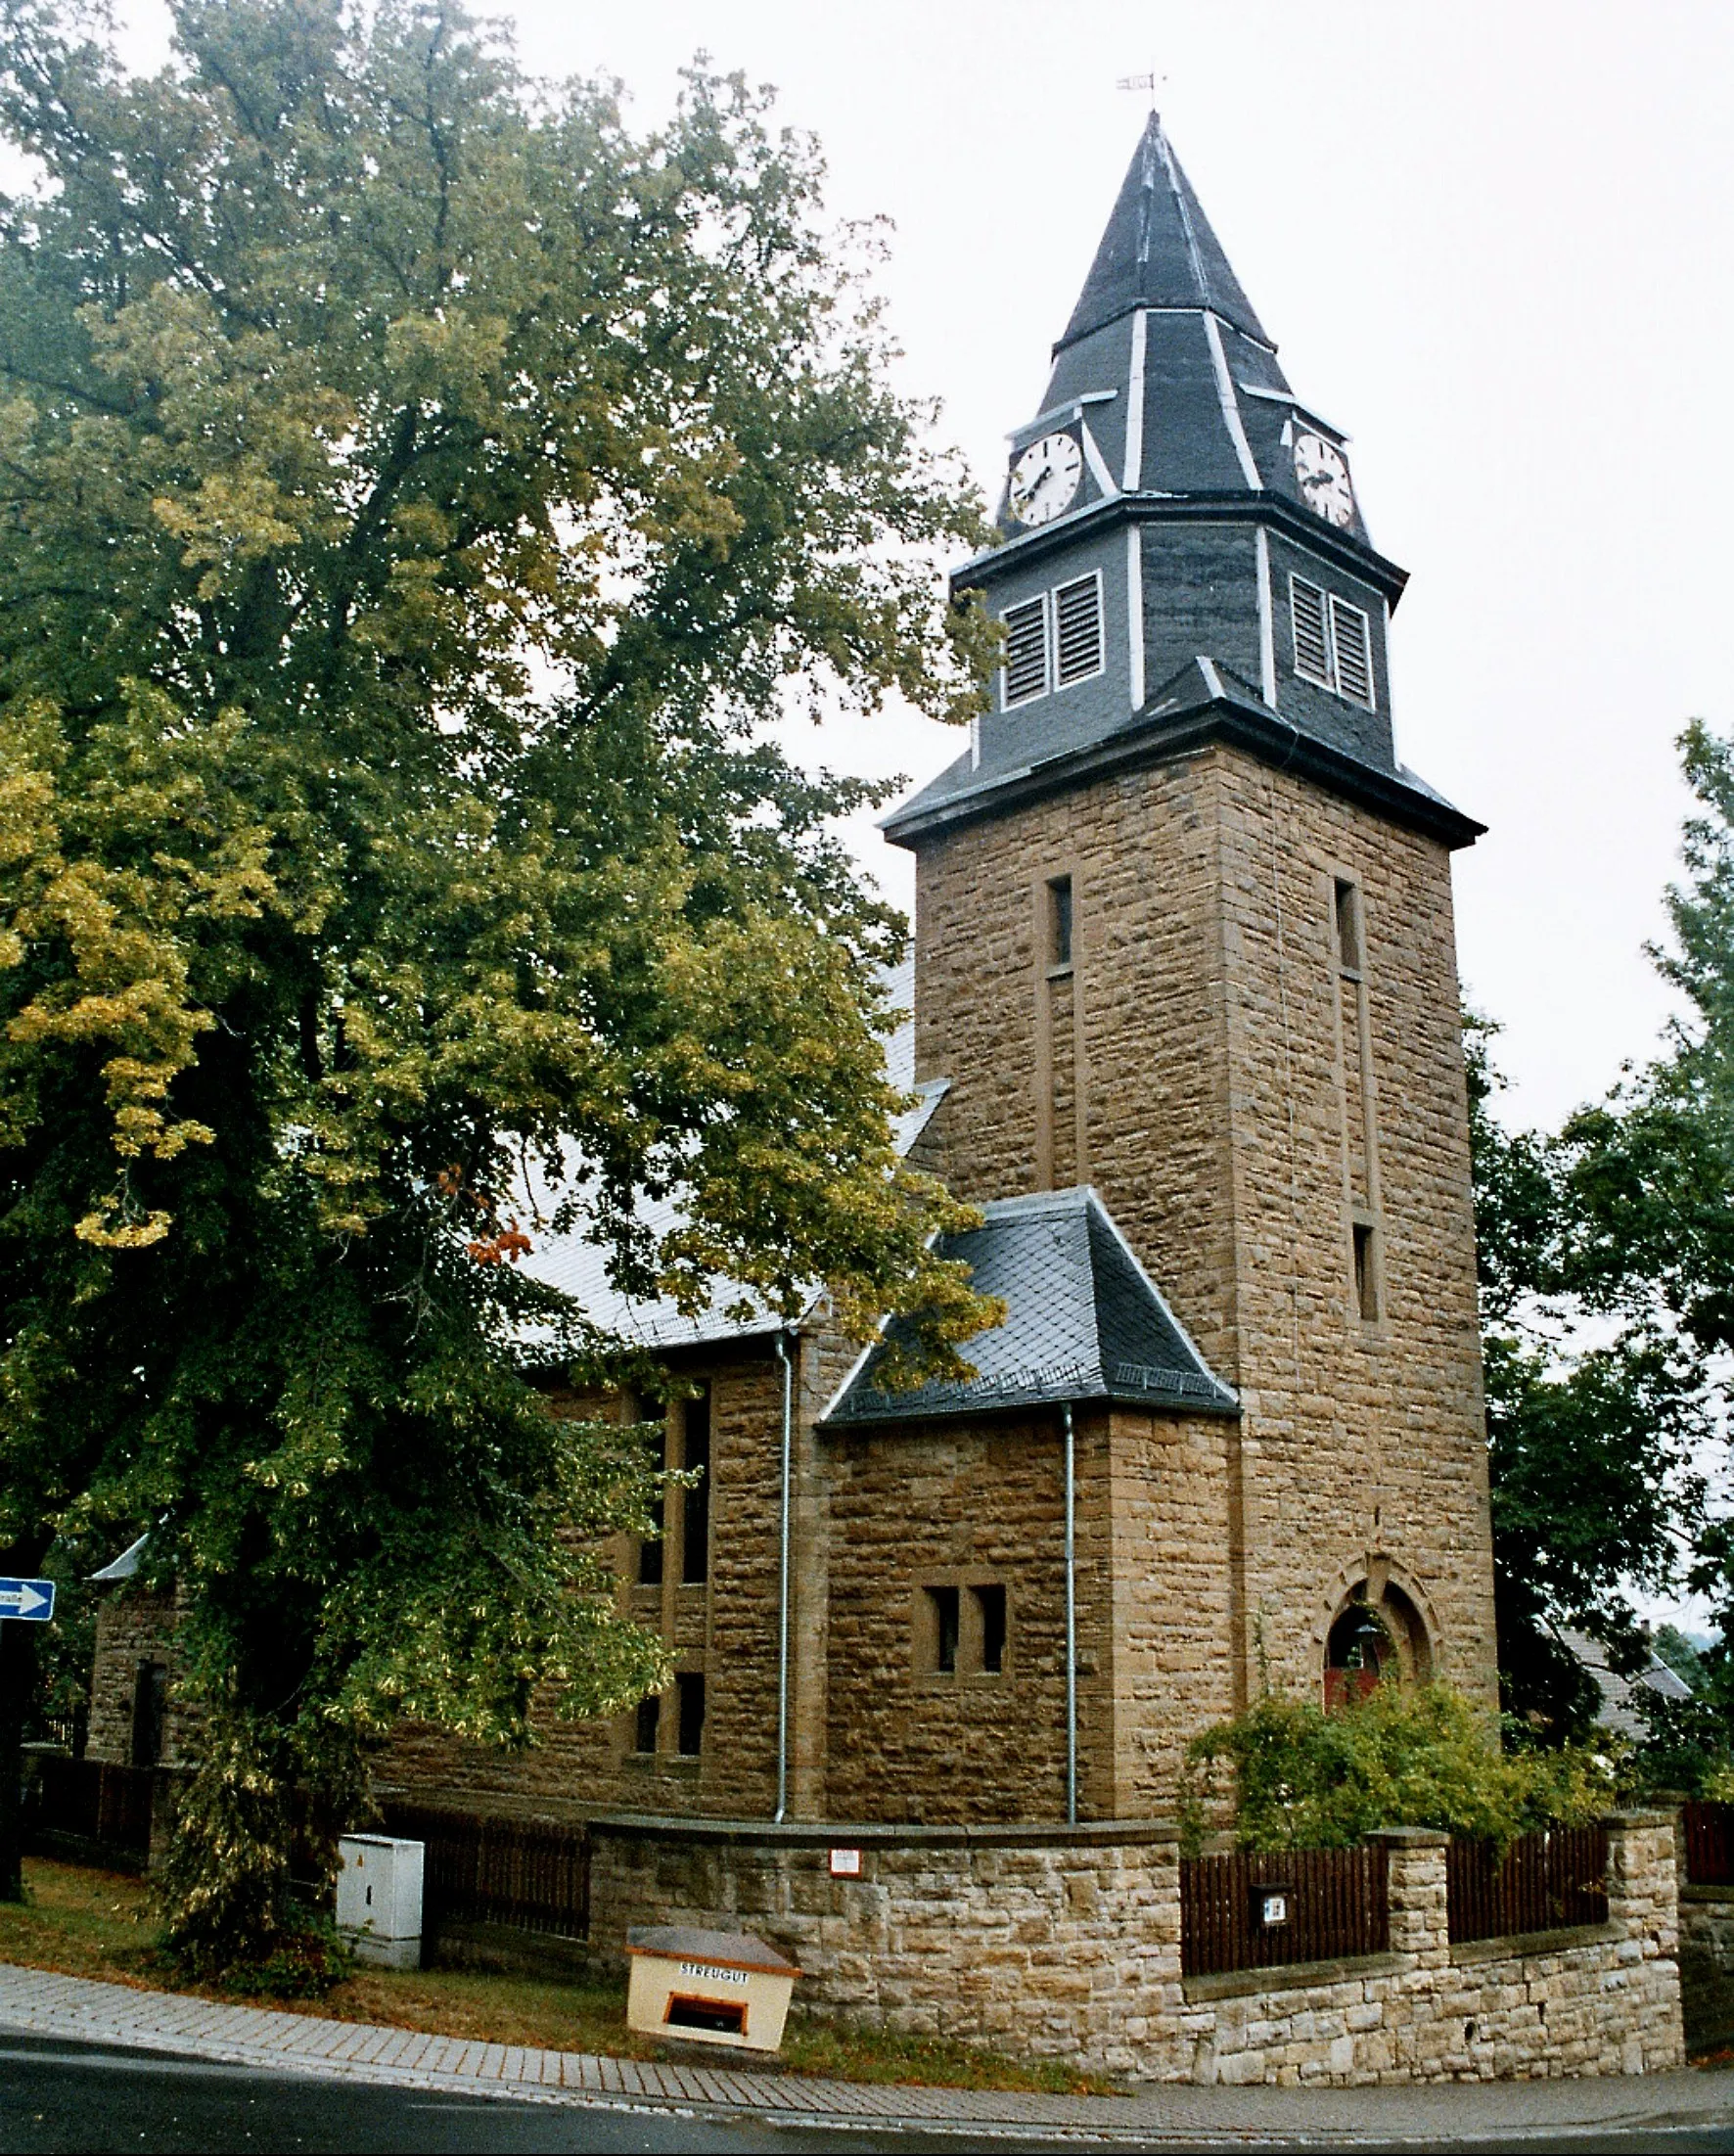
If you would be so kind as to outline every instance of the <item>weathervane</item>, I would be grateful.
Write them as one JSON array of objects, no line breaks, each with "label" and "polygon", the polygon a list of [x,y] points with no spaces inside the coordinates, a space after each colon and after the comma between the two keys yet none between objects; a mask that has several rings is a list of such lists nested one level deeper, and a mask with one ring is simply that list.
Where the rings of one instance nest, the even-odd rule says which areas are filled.
[{"label": "weathervane", "polygon": [[1159,74],[1153,65],[1150,71],[1118,79],[1117,86],[1120,91],[1149,91],[1152,114],[1157,110],[1157,91],[1160,83],[1166,82],[1166,74]]}]

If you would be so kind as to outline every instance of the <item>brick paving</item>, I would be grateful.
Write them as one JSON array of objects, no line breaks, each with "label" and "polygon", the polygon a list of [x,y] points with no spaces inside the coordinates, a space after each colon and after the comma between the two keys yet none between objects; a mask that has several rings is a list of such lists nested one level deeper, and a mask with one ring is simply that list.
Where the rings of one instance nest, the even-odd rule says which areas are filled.
[{"label": "brick paving", "polygon": [[742,2067],[652,2062],[485,2043],[150,1992],[0,1963],[0,2032],[81,2041],[276,2072],[300,2073],[463,2094],[820,2124],[899,2126],[979,2135],[983,2132],[1150,2146],[1225,2139],[1241,2145],[1304,2140],[1381,2146],[1397,2139],[1544,2138],[1574,2128],[1656,2129],[1734,2126],[1734,2071],[1676,2072],[1637,2078],[1342,2089],[1164,2087],[1127,2097],[1077,2097],[847,2083]]}]

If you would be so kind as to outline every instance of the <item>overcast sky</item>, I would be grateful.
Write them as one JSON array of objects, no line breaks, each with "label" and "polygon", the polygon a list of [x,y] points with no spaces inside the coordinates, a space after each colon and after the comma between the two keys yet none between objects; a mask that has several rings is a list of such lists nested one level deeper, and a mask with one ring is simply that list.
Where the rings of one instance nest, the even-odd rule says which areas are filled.
[{"label": "overcast sky", "polygon": [[[1468,992],[1503,1025],[1515,1118],[1552,1122],[1652,1047],[1669,1004],[1641,948],[1658,934],[1684,803],[1671,740],[1690,714],[1730,726],[1726,522],[1734,466],[1727,403],[1734,172],[1727,146],[1734,10],[1716,0],[1534,0],[1394,6],[1388,0],[636,0],[632,6],[523,0],[505,9],[534,72],[617,72],[643,124],[663,115],[695,50],[779,88],[786,119],[819,134],[830,159],[833,212],[894,219],[893,254],[883,275],[910,390],[944,398],[944,427],[990,491],[1002,471],[1006,432],[1035,412],[1046,370],[1137,137],[1147,100],[1116,90],[1116,78],[1155,68],[1168,132],[1298,392],[1345,430],[1375,544],[1413,573],[1393,636],[1394,714],[1402,757],[1491,830],[1457,865],[1460,957]],[[956,751],[944,731],[904,717],[820,744],[829,761],[925,780]],[[160,54],[159,0],[118,0],[139,59]],[[862,856],[906,903],[909,864],[866,832]]]}]

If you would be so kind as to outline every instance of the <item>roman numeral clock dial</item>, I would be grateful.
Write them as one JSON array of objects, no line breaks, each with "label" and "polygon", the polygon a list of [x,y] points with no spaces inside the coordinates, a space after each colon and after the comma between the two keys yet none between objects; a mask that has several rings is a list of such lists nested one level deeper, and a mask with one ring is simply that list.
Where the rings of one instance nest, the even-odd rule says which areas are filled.
[{"label": "roman numeral clock dial", "polygon": [[1009,484],[1009,505],[1012,515],[1027,528],[1042,525],[1061,514],[1072,502],[1080,482],[1083,460],[1078,442],[1068,433],[1047,434],[1021,453],[1012,468]]},{"label": "roman numeral clock dial", "polygon": [[1354,501],[1347,466],[1339,448],[1314,432],[1301,432],[1294,440],[1294,458],[1297,482],[1303,501],[1317,516],[1343,528],[1350,526],[1354,516]]}]

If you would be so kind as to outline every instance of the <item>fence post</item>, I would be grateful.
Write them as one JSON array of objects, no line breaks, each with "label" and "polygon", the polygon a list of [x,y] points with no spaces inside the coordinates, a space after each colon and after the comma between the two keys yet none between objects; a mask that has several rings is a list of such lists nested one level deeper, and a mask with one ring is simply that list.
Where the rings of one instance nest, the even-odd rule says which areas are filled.
[{"label": "fence post", "polygon": [[1446,1863],[1447,1835],[1433,1829],[1393,1827],[1376,1830],[1368,1839],[1386,1849],[1391,1950],[1413,1957],[1418,1968],[1441,1968],[1449,1963],[1449,1941]]}]

